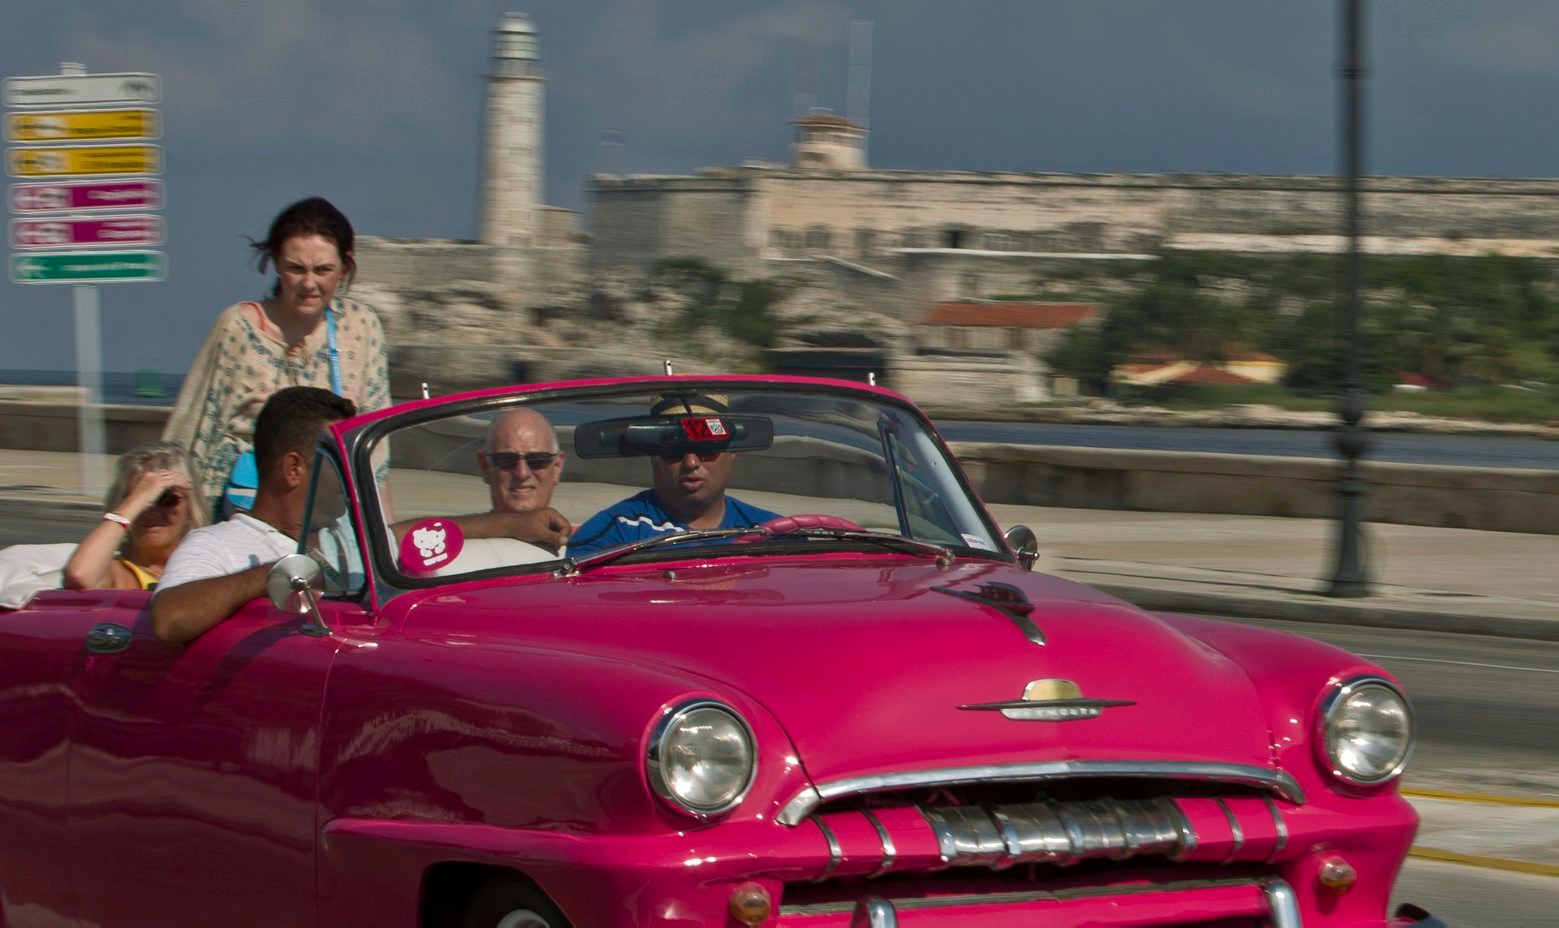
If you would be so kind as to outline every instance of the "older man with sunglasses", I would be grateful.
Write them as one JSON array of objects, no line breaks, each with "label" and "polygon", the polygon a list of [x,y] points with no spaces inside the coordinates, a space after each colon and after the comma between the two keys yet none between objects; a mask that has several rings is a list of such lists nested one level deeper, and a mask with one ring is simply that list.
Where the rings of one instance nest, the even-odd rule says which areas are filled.
[{"label": "older man with sunglasses", "polygon": [[478,465],[490,491],[493,512],[528,512],[548,507],[562,472],[564,459],[552,426],[540,413],[528,408],[503,411],[489,425],[485,449],[477,451]]},{"label": "older man with sunglasses", "polygon": [[[725,491],[732,475],[735,454],[717,443],[672,447],[650,458],[652,487],[596,514],[579,527],[569,545],[569,555],[576,558],[601,550],[672,532],[748,527],[779,518],[778,514],[728,496]],[[728,412],[724,396],[677,395],[663,397],[650,409],[651,416],[721,416]]]}]

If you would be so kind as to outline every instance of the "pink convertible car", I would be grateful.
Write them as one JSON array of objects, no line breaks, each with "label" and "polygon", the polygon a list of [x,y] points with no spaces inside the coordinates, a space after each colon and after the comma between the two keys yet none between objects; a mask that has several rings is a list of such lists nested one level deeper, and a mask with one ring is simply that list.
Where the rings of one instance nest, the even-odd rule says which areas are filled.
[{"label": "pink convertible car", "polygon": [[[1147,613],[1094,590],[1032,571],[1033,532],[996,526],[927,419],[899,395],[862,384],[775,377],[668,377],[523,386],[414,402],[338,424],[321,442],[301,549],[273,569],[271,593],[182,648],[152,638],[145,592],[50,592],[0,619],[0,926],[717,926],[982,926],[1395,926],[1440,924],[1411,905],[1388,916],[1388,899],[1417,824],[1396,783],[1414,747],[1412,711],[1396,680],[1369,661],[1309,640],[1198,618]],[[451,518],[515,500],[548,501],[580,528],[561,553],[505,538],[466,537]]]}]

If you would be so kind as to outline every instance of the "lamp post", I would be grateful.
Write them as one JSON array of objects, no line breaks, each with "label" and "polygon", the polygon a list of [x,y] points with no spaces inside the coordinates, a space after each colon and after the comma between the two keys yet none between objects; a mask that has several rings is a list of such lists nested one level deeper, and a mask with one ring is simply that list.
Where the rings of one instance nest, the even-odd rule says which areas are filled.
[{"label": "lamp post", "polygon": [[1346,177],[1344,191],[1347,242],[1343,331],[1345,358],[1343,391],[1338,410],[1341,422],[1333,442],[1344,460],[1338,485],[1339,511],[1334,567],[1327,591],[1329,596],[1356,598],[1370,594],[1363,552],[1362,529],[1365,488],[1359,463],[1370,445],[1364,424],[1365,398],[1362,381],[1362,350],[1359,320],[1361,308],[1362,263],[1359,244],[1360,230],[1359,180],[1362,156],[1360,85],[1363,77],[1362,38],[1362,0],[1342,0],[1342,57],[1340,72],[1344,119],[1343,142]]}]

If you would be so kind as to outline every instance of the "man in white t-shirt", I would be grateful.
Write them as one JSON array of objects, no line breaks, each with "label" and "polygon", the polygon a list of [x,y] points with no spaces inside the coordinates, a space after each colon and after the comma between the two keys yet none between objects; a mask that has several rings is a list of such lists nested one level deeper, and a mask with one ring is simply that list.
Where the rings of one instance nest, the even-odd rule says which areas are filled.
[{"label": "man in white t-shirt", "polygon": [[259,483],[253,506],[226,521],[190,532],[170,556],[151,604],[152,631],[159,640],[169,643],[186,643],[235,612],[244,603],[265,595],[269,568],[279,558],[297,550],[319,431],[329,424],[356,414],[354,403],[327,390],[311,387],[288,387],[272,395],[255,419],[254,444]]},{"label": "man in white t-shirt", "polygon": [[[152,631],[159,640],[169,643],[186,643],[222,621],[247,602],[265,595],[268,572],[278,558],[297,551],[320,430],[330,424],[356,414],[353,403],[329,391],[311,387],[288,387],[272,395],[255,420],[254,443],[259,482],[253,507],[222,523],[190,532],[170,557],[151,603]],[[570,525],[554,508],[518,513],[488,513],[450,517],[471,538],[507,536],[556,549],[567,541]],[[397,539],[410,523],[396,524]]]}]

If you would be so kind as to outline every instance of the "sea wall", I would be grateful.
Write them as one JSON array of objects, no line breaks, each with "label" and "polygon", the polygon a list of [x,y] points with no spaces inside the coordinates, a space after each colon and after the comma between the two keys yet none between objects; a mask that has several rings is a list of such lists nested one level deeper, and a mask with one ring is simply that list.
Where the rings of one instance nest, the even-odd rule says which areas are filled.
[{"label": "sea wall", "polygon": [[[1057,507],[1328,518],[1336,514],[1337,461],[1244,455],[956,442],[950,443],[976,490],[988,502]],[[1479,468],[1368,462],[1363,466],[1368,488],[1366,519],[1375,522],[1559,535],[1559,471]],[[78,451],[77,408],[74,404],[21,400],[0,401],[0,448],[47,451]],[[103,407],[107,450],[112,454],[159,437],[169,410],[165,407],[119,405]]]}]

